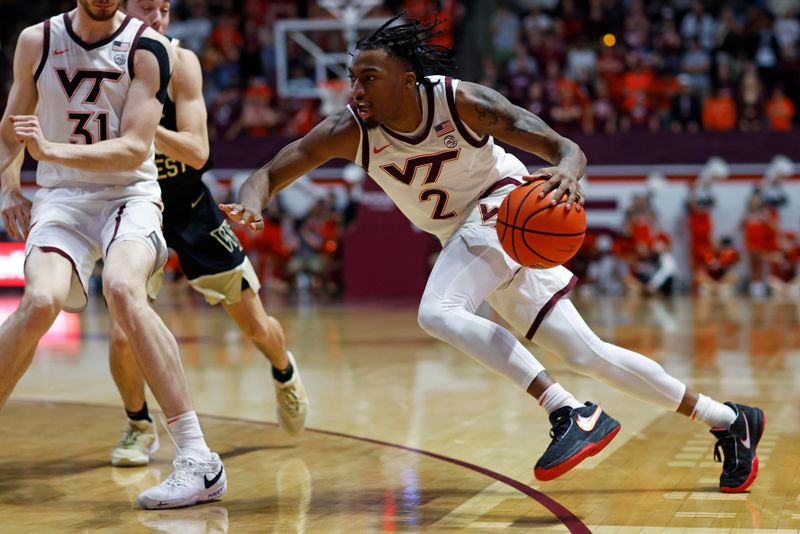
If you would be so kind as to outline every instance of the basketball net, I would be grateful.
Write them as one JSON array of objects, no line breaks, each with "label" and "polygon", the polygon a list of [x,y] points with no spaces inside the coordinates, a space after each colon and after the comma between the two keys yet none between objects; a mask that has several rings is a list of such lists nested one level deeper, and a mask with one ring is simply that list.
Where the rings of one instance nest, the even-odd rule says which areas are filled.
[{"label": "basketball net", "polygon": [[317,86],[321,99],[321,105],[320,112],[326,117],[334,114],[344,109],[350,99],[350,87],[347,80],[339,79],[330,79],[320,81]]},{"label": "basketball net", "polygon": [[359,20],[363,18],[366,14],[374,8],[383,4],[383,0],[318,0],[317,4],[327,10],[342,23],[343,28],[348,44],[348,50],[353,50],[356,40],[356,26]]}]

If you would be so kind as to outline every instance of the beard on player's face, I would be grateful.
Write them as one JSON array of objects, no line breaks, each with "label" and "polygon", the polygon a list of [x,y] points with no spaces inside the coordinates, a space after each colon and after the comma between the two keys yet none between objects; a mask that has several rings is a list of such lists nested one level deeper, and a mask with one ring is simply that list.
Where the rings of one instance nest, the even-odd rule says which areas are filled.
[{"label": "beard on player's face", "polygon": [[122,0],[79,0],[79,4],[87,15],[93,20],[99,22],[104,22],[114,17],[121,4]]}]

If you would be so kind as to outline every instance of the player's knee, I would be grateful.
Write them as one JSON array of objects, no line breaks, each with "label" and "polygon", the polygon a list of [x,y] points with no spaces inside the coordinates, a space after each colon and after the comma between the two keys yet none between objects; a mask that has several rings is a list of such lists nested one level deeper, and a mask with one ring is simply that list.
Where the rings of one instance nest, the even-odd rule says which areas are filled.
[{"label": "player's knee", "polygon": [[576,373],[584,375],[591,375],[597,361],[597,357],[594,353],[582,352],[570,352],[562,355],[562,357],[569,368]]},{"label": "player's knee", "polygon": [[598,343],[582,343],[578,345],[572,345],[569,349],[565,350],[560,354],[569,368],[573,371],[579,374],[593,376],[597,373],[599,368],[607,363],[601,355],[602,346],[603,342],[598,339]]},{"label": "player's knee", "polygon": [[35,325],[39,325],[46,330],[53,322],[63,307],[63,302],[58,298],[49,292],[28,288],[25,293],[21,303],[20,308],[27,318],[29,323]]},{"label": "player's knee", "polygon": [[441,339],[447,338],[448,325],[444,315],[438,308],[426,307],[421,307],[418,312],[418,324],[425,332],[434,337]]},{"label": "player's knee", "polygon": [[104,285],[103,292],[110,309],[119,311],[127,309],[136,302],[138,291],[129,281],[122,278],[113,278],[104,280]]}]

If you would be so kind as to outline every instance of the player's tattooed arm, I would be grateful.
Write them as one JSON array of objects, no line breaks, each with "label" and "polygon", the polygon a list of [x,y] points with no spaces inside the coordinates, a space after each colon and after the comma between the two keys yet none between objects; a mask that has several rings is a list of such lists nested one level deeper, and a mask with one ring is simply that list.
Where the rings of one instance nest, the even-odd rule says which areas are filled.
[{"label": "player's tattooed arm", "polygon": [[527,179],[538,179],[545,178],[549,182],[542,188],[541,197],[554,188],[553,203],[567,194],[567,207],[577,202],[578,208],[582,207],[584,199],[578,182],[583,175],[586,164],[586,156],[574,142],[560,135],[551,128],[539,117],[527,110],[514,105],[498,92],[481,85],[463,81],[458,84],[456,94],[456,106],[459,116],[464,123],[480,136],[490,135],[504,142],[534,154],[549,162],[552,166],[541,169]]},{"label": "player's tattooed arm", "polygon": [[308,134],[284,147],[273,159],[249,177],[239,189],[239,204],[219,204],[220,209],[237,222],[248,225],[257,230],[264,227],[261,212],[275,194],[299,178],[332,159],[340,158],[354,161],[359,140],[359,129],[349,112],[345,109],[342,113],[328,117],[312,129]]}]

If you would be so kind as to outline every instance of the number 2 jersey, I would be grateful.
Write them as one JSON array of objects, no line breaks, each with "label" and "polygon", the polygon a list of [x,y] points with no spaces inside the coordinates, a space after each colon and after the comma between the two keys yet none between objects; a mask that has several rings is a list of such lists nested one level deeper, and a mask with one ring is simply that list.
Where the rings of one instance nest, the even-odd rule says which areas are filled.
[{"label": "number 2 jersey", "polygon": [[[127,16],[112,35],[94,43],[86,43],[74,32],[68,14],[64,13],[44,21],[44,38],[42,58],[34,76],[39,95],[37,112],[44,137],[51,142],[89,144],[119,137],[123,110],[134,74],[134,52],[146,27],[141,21]],[[149,156],[134,170],[107,172],[93,172],[47,162],[39,162],[37,170],[37,184],[43,187],[65,186],[84,187],[94,185],[128,186],[140,182],[155,181],[157,174],[154,159],[154,150],[151,144]]]},{"label": "number 2 jersey", "polygon": [[455,92],[459,80],[441,76],[428,76],[425,83],[418,85],[422,104],[422,123],[415,132],[403,133],[393,131],[383,125],[368,129],[352,107],[347,107],[361,128],[361,140],[355,159],[410,220],[417,227],[438,237],[443,244],[462,225],[481,199],[505,186],[519,183],[518,178],[528,173],[520,160],[494,144],[492,136],[480,137],[460,120],[455,104]]}]

